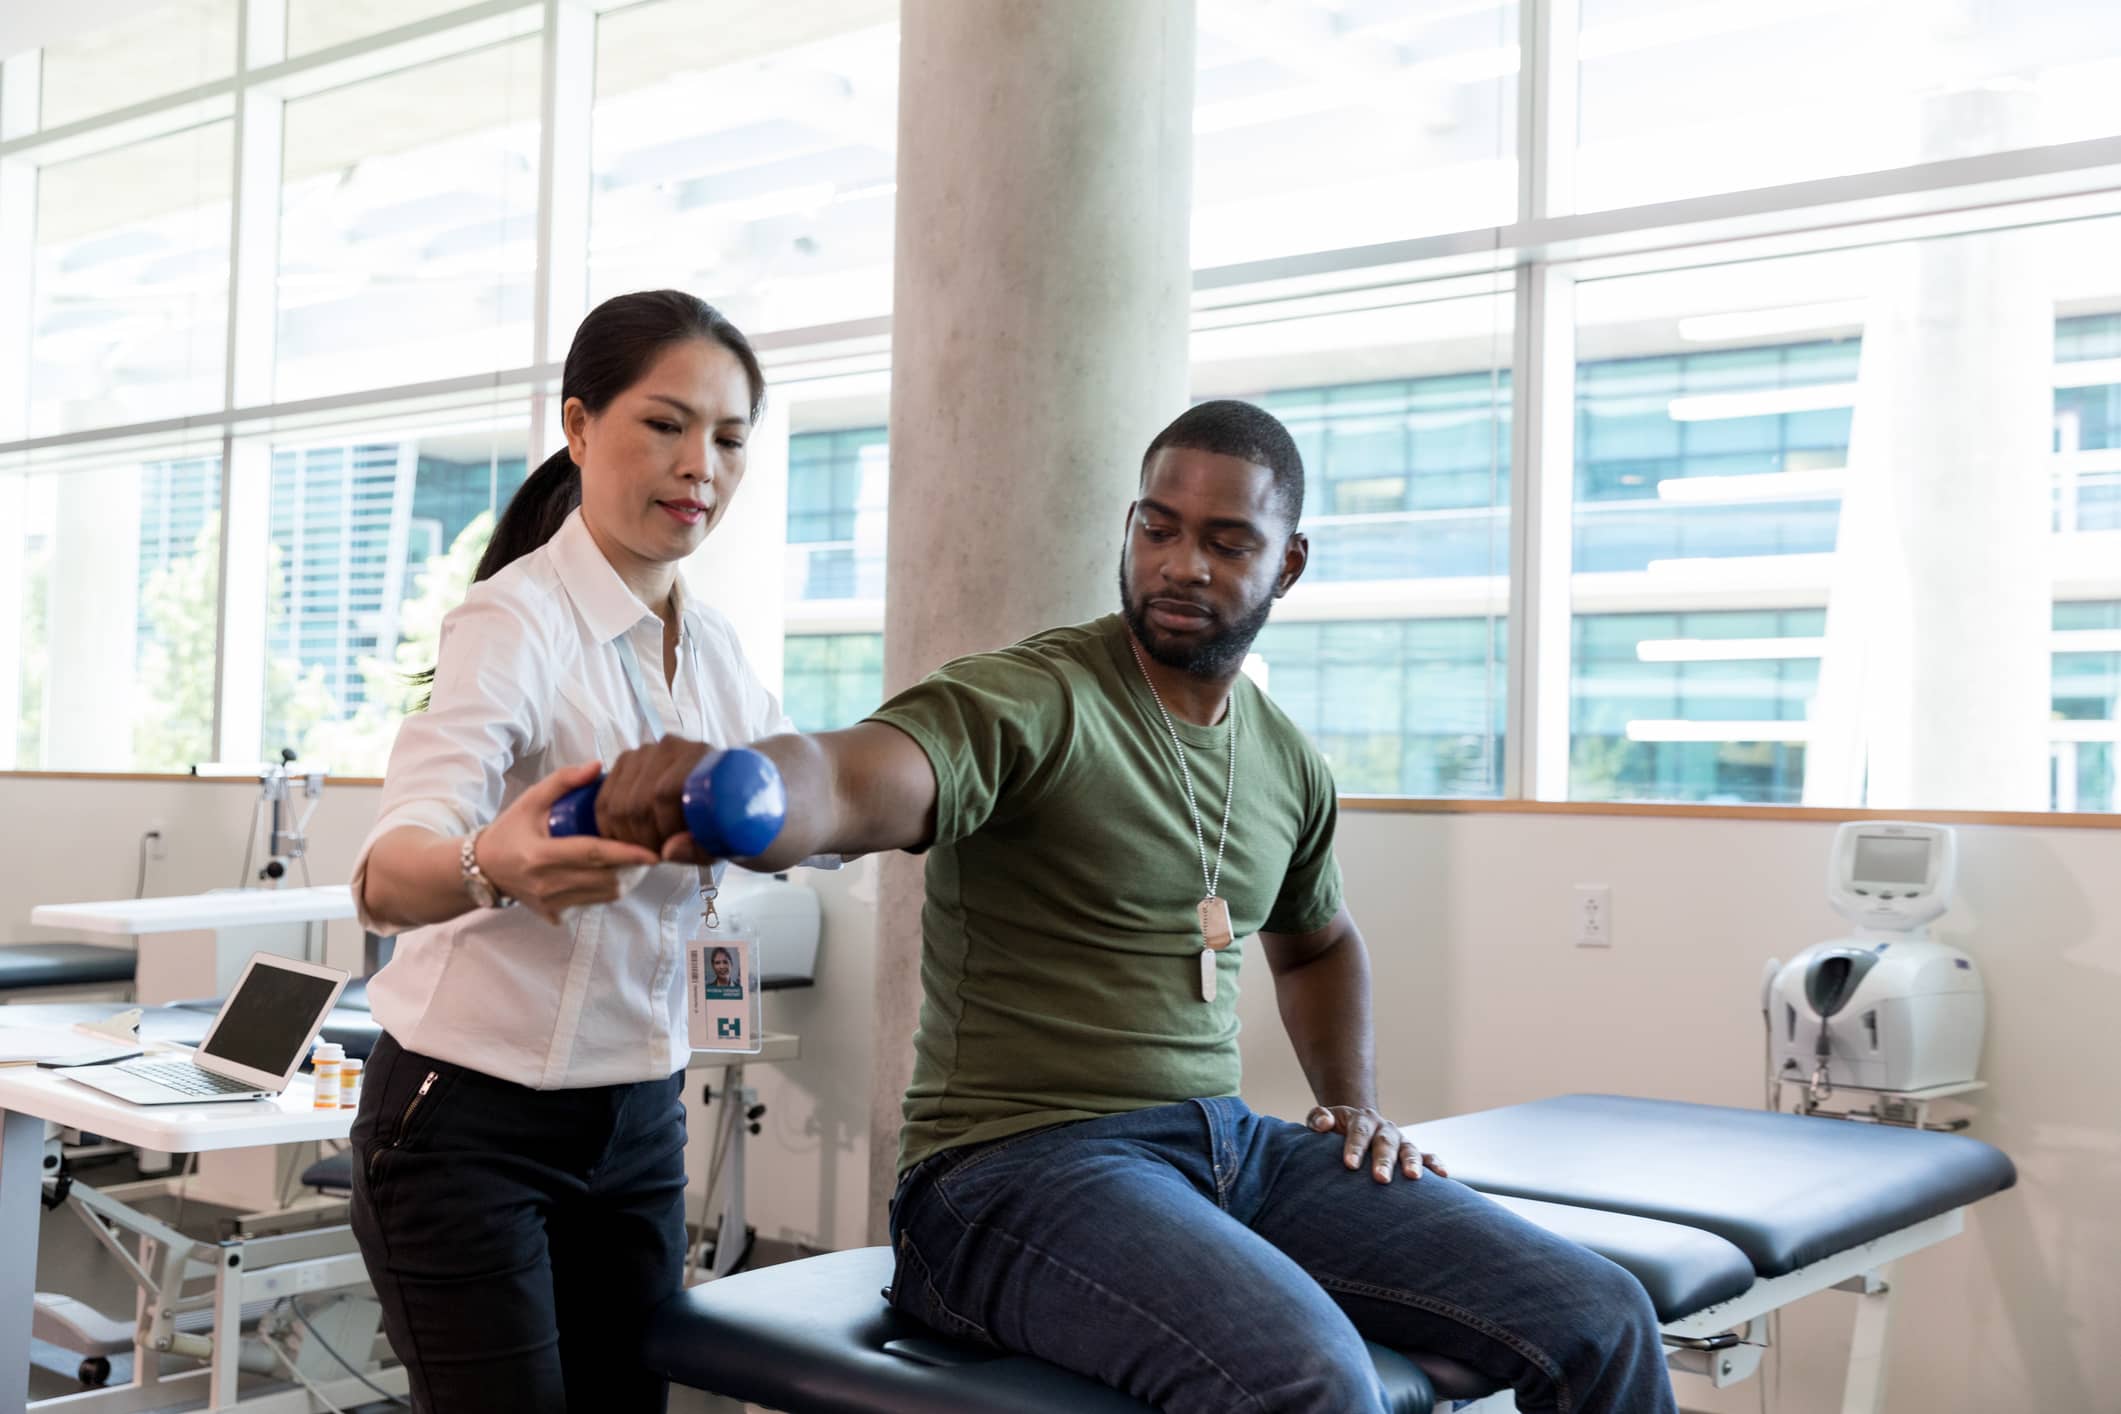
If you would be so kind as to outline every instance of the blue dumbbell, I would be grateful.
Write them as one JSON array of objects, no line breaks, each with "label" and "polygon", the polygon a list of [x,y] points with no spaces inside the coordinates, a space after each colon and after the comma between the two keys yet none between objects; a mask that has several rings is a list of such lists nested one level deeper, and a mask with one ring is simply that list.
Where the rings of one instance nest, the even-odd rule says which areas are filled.
[{"label": "blue dumbbell", "polygon": [[[715,858],[746,859],[763,853],[778,835],[786,819],[787,798],[783,779],[772,761],[754,750],[738,748],[710,751],[686,777],[680,800],[685,825],[702,851]],[[550,833],[555,837],[597,834],[595,807],[603,778],[561,796],[547,817]]]}]

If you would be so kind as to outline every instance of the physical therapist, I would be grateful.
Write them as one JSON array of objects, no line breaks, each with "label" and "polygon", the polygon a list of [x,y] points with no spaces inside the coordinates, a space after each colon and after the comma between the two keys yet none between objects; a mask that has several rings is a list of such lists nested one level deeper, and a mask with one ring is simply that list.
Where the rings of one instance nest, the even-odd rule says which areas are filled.
[{"label": "physical therapist", "polygon": [[702,919],[703,873],[618,842],[551,836],[544,821],[553,802],[623,752],[669,733],[697,740],[746,741],[787,729],[779,705],[753,674],[725,617],[687,595],[678,567],[710,534],[736,495],[765,388],[760,365],[743,335],[706,302],[670,290],[621,295],[583,320],[564,363],[562,421],[568,445],[528,477],[501,517],[466,601],[443,620],[430,704],[402,724],[388,766],[379,818],[353,870],[352,891],[365,927],[402,938],[369,994],[382,1029],[355,1127],[352,1221],[418,1410],[447,1414],[661,1411],[667,1390],[637,1356],[645,1315],[680,1283],[685,1254],[682,1079],[689,1052],[682,986],[684,947]]}]

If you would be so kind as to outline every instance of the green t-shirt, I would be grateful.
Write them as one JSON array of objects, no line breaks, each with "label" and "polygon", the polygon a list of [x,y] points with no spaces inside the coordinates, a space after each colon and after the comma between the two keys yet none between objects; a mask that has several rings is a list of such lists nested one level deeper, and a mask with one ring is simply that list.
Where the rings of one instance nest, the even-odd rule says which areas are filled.
[{"label": "green t-shirt", "polygon": [[1222,722],[1208,728],[1173,719],[1185,746],[1212,867],[1229,771],[1230,731],[1236,731],[1235,789],[1220,884],[1239,943],[1220,955],[1216,1001],[1201,1002],[1197,905],[1204,894],[1201,855],[1171,739],[1132,652],[1124,623],[1116,614],[950,663],[873,714],[912,737],[931,759],[938,785],[936,837],[927,858],[921,971],[923,991],[913,1079],[905,1097],[900,1171],[939,1151],[1053,1124],[1238,1091],[1236,992],[1244,941],[1261,929],[1298,934],[1325,926],[1341,907],[1341,880],[1332,850],[1338,803],[1328,767],[1306,738],[1252,682],[1240,677]]}]

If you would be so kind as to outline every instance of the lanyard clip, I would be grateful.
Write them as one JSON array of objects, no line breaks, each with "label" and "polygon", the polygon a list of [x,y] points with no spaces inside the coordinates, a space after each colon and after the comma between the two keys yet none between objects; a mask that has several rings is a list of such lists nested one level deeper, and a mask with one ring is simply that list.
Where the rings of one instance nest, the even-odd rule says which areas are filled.
[{"label": "lanyard clip", "polygon": [[712,883],[703,886],[702,895],[705,912],[704,923],[708,929],[719,929],[720,919],[715,904],[718,893],[718,886]]}]

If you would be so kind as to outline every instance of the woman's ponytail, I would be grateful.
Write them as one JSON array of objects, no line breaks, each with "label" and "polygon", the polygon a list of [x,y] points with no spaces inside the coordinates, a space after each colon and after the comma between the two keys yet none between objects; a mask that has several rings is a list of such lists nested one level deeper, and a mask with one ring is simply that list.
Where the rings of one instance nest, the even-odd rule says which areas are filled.
[{"label": "woman's ponytail", "polygon": [[537,467],[515,492],[501,514],[473,575],[473,582],[486,581],[508,565],[547,543],[581,501],[581,476],[565,446]]}]

